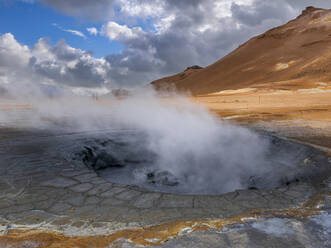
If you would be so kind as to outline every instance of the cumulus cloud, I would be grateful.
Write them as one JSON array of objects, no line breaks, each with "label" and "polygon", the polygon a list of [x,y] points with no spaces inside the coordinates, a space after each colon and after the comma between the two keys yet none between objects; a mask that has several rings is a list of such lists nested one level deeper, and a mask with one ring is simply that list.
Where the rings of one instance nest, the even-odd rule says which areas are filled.
[{"label": "cumulus cloud", "polygon": [[143,30],[139,27],[130,28],[126,25],[121,25],[115,22],[111,21],[103,25],[100,33],[105,36],[106,36],[111,40],[124,41],[137,38],[142,35],[143,35]]},{"label": "cumulus cloud", "polygon": [[0,68],[4,68],[19,67],[19,68],[24,67],[28,64],[30,57],[30,52],[28,47],[20,45],[15,39],[13,35],[9,33],[7,33],[1,36],[0,37]]},{"label": "cumulus cloud", "polygon": [[37,86],[43,85],[48,88],[52,86],[59,88],[68,88],[72,90],[76,88],[87,88],[90,90],[96,88],[105,88],[110,87],[111,81],[109,77],[110,64],[104,59],[99,59],[95,58],[89,53],[85,51],[71,47],[63,40],[53,46],[45,39],[41,39],[31,48],[17,42],[12,34],[8,33],[0,36],[0,76],[0,85],[14,85],[19,88],[19,84],[27,84]]}]

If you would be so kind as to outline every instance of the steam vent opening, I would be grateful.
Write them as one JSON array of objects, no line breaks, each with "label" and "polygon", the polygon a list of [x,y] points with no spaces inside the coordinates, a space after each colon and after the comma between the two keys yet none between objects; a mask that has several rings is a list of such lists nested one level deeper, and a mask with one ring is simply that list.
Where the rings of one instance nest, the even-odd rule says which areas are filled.
[{"label": "steam vent opening", "polygon": [[158,152],[152,149],[147,136],[143,133],[133,131],[117,132],[101,137],[92,137],[83,141],[80,147],[76,147],[72,160],[84,163],[89,169],[93,170],[100,176],[113,183],[137,186],[150,191],[192,195],[216,195],[234,191],[240,189],[252,190],[267,189],[274,189],[281,186],[302,182],[318,183],[323,178],[329,174],[328,165],[328,157],[322,152],[307,146],[273,136],[259,134],[259,139],[263,148],[263,153],[250,154],[254,157],[242,155],[243,151],[235,151],[231,154],[224,154],[224,146],[220,145],[212,150],[205,150],[198,153],[182,151],[172,155],[167,153],[166,157],[162,156],[162,151]]}]

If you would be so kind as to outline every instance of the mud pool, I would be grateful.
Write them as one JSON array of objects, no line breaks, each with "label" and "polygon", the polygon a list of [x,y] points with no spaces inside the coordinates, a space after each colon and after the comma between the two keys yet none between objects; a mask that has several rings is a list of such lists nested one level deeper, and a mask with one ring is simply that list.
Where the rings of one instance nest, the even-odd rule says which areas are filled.
[{"label": "mud pool", "polygon": [[[280,186],[302,181],[318,181],[327,174],[329,164],[327,157],[323,153],[306,146],[275,137],[260,134],[261,143],[266,146],[264,153],[259,155],[257,162],[261,168],[250,166],[255,161],[238,161],[230,166],[238,166],[242,171],[238,172],[234,167],[233,172],[225,165],[226,161],[222,160],[222,152],[216,152],[223,149],[221,144],[212,151],[205,151],[201,154],[192,154],[183,153],[178,156],[179,161],[175,166],[184,168],[173,168],[173,166],[163,166],[159,161],[159,155],[148,148],[148,141],[145,134],[127,130],[125,131],[113,131],[106,136],[94,137],[83,141],[72,153],[74,161],[81,161],[89,168],[93,170],[101,177],[111,182],[137,186],[152,191],[179,194],[198,194],[213,195],[225,193],[241,189],[255,190],[262,189],[274,189]],[[232,184],[228,181],[239,181]]]}]

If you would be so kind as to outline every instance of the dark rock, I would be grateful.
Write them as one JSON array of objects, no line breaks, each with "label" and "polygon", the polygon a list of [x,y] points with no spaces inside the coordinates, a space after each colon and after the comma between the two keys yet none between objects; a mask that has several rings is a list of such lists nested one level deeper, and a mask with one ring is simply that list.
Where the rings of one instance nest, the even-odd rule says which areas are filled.
[{"label": "dark rock", "polygon": [[194,70],[198,70],[203,69],[203,67],[196,65],[192,65],[194,66],[188,67],[184,70],[186,71],[191,69]]},{"label": "dark rock", "polygon": [[112,167],[123,167],[124,163],[117,159],[115,157],[103,150],[99,151],[95,148],[92,148],[85,146],[85,149],[82,153],[83,157],[82,160],[85,165],[90,168],[96,170],[100,170]]},{"label": "dark rock", "polygon": [[179,184],[178,179],[169,172],[165,171],[161,171],[163,172],[151,172],[146,175],[147,177],[147,182],[151,184],[155,184],[169,186],[176,186]]},{"label": "dark rock", "polygon": [[248,190],[258,190],[258,188],[251,186],[253,187],[248,187]]}]

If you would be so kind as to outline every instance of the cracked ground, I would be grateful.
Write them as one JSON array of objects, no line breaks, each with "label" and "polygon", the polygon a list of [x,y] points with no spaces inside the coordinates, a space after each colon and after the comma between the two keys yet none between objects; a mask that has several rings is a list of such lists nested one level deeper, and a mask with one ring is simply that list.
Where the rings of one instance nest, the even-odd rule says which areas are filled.
[{"label": "cracked ground", "polygon": [[[145,246],[168,247],[320,247],[330,247],[330,215],[331,197],[330,190],[331,184],[330,169],[320,180],[296,182],[270,190],[239,190],[221,195],[179,195],[149,191],[135,186],[112,183],[100,177],[82,163],[70,160],[65,152],[68,148],[94,134],[80,133],[59,133],[37,130],[9,129],[2,128],[0,143],[1,160],[0,167],[0,247],[136,247]],[[315,161],[330,168],[330,159],[327,154],[316,151]]]}]

